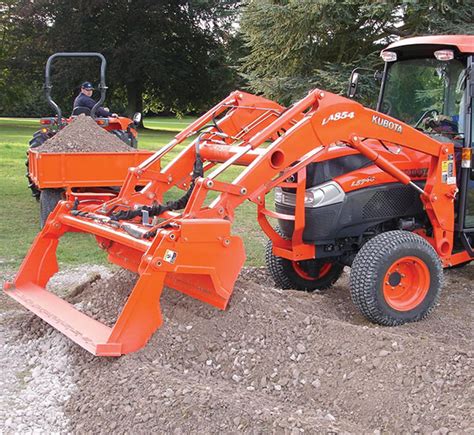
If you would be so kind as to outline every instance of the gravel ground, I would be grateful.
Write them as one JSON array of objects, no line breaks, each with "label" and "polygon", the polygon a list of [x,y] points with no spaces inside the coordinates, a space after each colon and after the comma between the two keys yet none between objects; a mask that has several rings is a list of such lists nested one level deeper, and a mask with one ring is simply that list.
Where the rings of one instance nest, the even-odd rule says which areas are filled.
[{"label": "gravel ground", "polygon": [[[165,322],[142,351],[116,359],[93,357],[4,296],[0,295],[0,365],[3,375],[0,381],[0,433],[21,432],[41,429],[46,432],[173,432],[177,433],[282,432],[416,432],[440,434],[474,432],[472,375],[473,339],[472,307],[474,264],[461,269],[446,271],[446,284],[439,306],[426,321],[394,328],[378,327],[367,322],[352,305],[348,291],[348,273],[344,274],[334,288],[324,294],[312,294],[274,289],[264,269],[245,269],[239,278],[228,311],[222,312],[172,290],[163,291],[162,306]],[[64,295],[79,308],[108,323],[112,322],[134,283],[135,276],[125,271],[85,268],[58,276],[50,287]]]},{"label": "gravel ground", "polygon": [[91,117],[81,114],[75,120],[41,145],[34,150],[44,153],[62,153],[85,152],[130,152],[135,150],[128,146],[116,136],[108,132],[97,124]]},{"label": "gravel ground", "polygon": [[[64,404],[71,398],[71,393],[77,389],[73,371],[73,358],[69,351],[70,341],[36,317],[29,314],[14,301],[2,293],[0,297],[0,343],[1,347],[0,364],[2,375],[0,379],[0,433],[43,431],[48,432],[67,432],[69,427],[69,419],[64,412]],[[97,266],[84,268],[76,268],[56,274],[47,286],[58,294],[65,295],[77,286],[79,292],[82,287],[77,285],[78,282],[86,285],[101,277],[106,280],[114,273],[109,268]],[[23,336],[22,329],[28,330],[27,334]]]}]

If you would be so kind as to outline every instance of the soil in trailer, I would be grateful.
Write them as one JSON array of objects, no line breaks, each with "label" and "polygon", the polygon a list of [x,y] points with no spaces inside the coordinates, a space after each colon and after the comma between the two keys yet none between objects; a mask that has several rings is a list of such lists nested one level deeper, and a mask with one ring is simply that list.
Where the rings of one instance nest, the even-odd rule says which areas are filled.
[{"label": "soil in trailer", "polygon": [[135,150],[127,145],[116,136],[98,125],[91,117],[84,115],[80,115],[68,125],[38,147],[34,149],[42,153],[63,153],[86,152],[131,152]]}]

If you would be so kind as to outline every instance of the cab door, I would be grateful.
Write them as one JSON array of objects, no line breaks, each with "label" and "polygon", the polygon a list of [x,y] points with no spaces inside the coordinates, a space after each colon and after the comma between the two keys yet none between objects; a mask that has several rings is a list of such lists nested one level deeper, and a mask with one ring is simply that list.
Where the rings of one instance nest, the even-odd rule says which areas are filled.
[{"label": "cab door", "polygon": [[[474,232],[474,168],[470,168],[470,175],[467,183],[466,202],[464,224],[464,229],[468,230],[472,229]],[[470,164],[474,166],[474,161]]]},{"label": "cab door", "polygon": [[474,135],[474,117],[473,113],[474,95],[474,86],[473,55],[468,60],[468,73],[466,78],[465,97],[466,104],[465,111],[465,123],[466,127],[464,146],[466,152],[470,148],[471,158],[466,160],[466,154],[464,157],[461,170],[461,178],[459,198],[459,212],[463,244],[472,257],[474,254]]},{"label": "cab door", "polygon": [[[469,253],[471,257],[474,257],[474,160],[474,156],[473,156],[467,177],[463,177],[463,181],[460,194],[460,207],[461,205],[460,215],[463,215],[461,233],[461,239],[465,248]],[[464,214],[462,210],[464,207]]]}]

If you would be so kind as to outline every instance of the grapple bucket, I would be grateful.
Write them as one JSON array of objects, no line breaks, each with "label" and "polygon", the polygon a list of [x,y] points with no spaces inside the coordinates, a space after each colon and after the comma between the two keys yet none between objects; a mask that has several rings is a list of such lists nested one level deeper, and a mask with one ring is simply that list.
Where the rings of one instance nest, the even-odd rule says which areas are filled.
[{"label": "grapple bucket", "polygon": [[[229,300],[235,280],[245,260],[244,248],[241,239],[230,235],[230,222],[223,220],[182,220],[180,231],[168,230],[159,231],[152,242],[137,239],[120,229],[111,230],[101,225],[70,214],[72,203],[62,202],[54,212],[47,224],[35,240],[14,281],[5,290],[7,294],[87,350],[95,355],[116,356],[134,351],[143,347],[151,335],[162,323],[160,297],[164,284],[221,309],[225,308]],[[110,260],[139,273],[139,278],[114,326],[111,328],[78,311],[75,307],[44,288],[49,279],[58,270],[56,251],[59,239],[63,234],[71,231],[79,231],[94,234],[102,247],[107,250]]]},{"label": "grapple bucket", "polygon": [[[262,98],[236,91],[176,136],[173,141],[135,168],[131,168],[118,197],[102,205],[62,201],[51,214],[42,231],[38,234],[13,282],[4,284],[5,292],[24,306],[87,350],[96,355],[116,356],[139,350],[162,323],[159,299],[164,285],[221,309],[227,306],[236,279],[245,261],[245,253],[241,239],[231,235],[231,219],[224,213],[222,208],[206,215],[206,207],[202,206],[203,171],[216,163],[208,160],[206,168],[196,169],[197,152],[195,143],[201,141],[203,129],[216,134],[211,142],[203,141],[203,153],[205,145],[225,146],[239,144],[273,122],[284,109],[277,104]],[[100,247],[106,251],[111,262],[138,273],[139,277],[113,327],[109,327],[91,318],[45,288],[50,278],[58,271],[56,251],[60,237],[68,232],[82,232],[94,235]],[[131,218],[111,219],[114,210],[122,213],[147,207],[152,208],[163,199],[163,194],[174,185],[188,192],[179,204],[155,214],[152,223],[143,213]],[[185,148],[166,169],[161,170],[161,157],[188,138],[200,134],[199,138]],[[243,155],[241,147],[231,155]],[[184,213],[172,212],[185,207]],[[189,185],[195,185],[193,193]],[[157,224],[157,218],[165,221]]]}]

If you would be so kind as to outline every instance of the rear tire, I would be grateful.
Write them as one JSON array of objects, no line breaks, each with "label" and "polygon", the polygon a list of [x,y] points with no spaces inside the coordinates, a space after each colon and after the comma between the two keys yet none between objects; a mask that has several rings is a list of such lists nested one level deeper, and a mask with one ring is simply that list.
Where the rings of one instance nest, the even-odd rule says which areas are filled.
[{"label": "rear tire", "polygon": [[39,201],[41,192],[36,185],[30,176],[29,169],[28,151],[27,154],[27,160],[25,161],[26,171],[26,175],[25,175],[28,181],[28,187],[31,191],[32,196],[38,201]]},{"label": "rear tire", "polygon": [[298,262],[275,256],[273,253],[272,241],[268,241],[266,248],[266,253],[265,257],[267,268],[277,287],[283,289],[292,289],[311,292],[319,290],[320,291],[328,289],[338,280],[342,273],[344,266],[335,262],[325,261],[318,259],[298,261]]},{"label": "rear tire", "polygon": [[443,274],[441,262],[437,254],[430,244],[419,235],[405,231],[391,231],[376,236],[365,244],[356,256],[352,265],[350,280],[351,296],[354,303],[365,317],[372,322],[387,326],[394,326],[409,322],[419,321],[427,316],[435,307],[440,295],[443,279]]},{"label": "rear tire", "polygon": [[50,214],[54,209],[58,203],[60,201],[64,199],[64,191],[61,189],[42,189],[40,196],[40,227],[43,228]]}]

